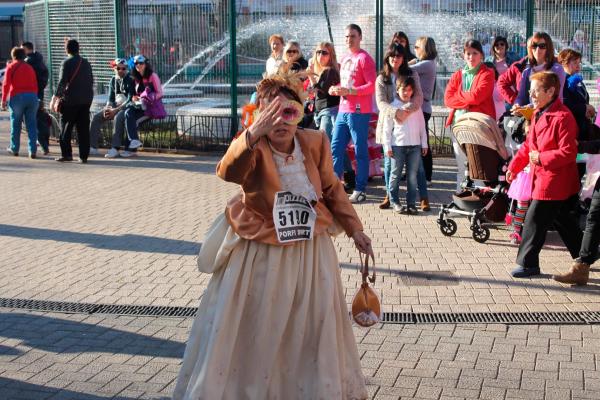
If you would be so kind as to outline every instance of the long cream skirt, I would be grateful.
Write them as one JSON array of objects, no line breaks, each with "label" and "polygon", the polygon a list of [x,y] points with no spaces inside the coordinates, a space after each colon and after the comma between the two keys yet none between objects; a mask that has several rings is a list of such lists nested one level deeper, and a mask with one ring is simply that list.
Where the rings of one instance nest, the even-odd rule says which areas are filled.
[{"label": "long cream skirt", "polygon": [[[309,241],[301,241],[292,246],[274,246],[241,239],[227,226],[218,234],[224,237],[216,258],[223,264],[214,273],[202,298],[196,319],[193,324],[175,390],[173,399],[200,400],[287,399],[366,399],[367,393],[364,378],[343,292],[335,248],[329,234],[321,234]],[[204,244],[219,242],[213,237]],[[221,218],[220,224],[226,224],[226,220]]]}]

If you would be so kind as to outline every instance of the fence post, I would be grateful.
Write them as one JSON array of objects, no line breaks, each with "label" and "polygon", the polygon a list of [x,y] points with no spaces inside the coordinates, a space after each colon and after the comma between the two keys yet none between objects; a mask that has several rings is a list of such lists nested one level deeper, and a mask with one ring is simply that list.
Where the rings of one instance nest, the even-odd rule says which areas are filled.
[{"label": "fence post", "polygon": [[527,0],[526,26],[526,39],[530,38],[533,34],[534,26],[534,0]]},{"label": "fence post", "polygon": [[383,0],[376,0],[376,61],[376,67],[378,72],[382,68],[382,64],[383,52],[382,54],[383,46]]},{"label": "fence post", "polygon": [[230,100],[231,114],[230,135],[232,139],[237,132],[238,119],[237,110],[237,86],[238,74],[237,59],[236,38],[237,34],[236,29],[236,0],[229,0],[230,9],[229,10],[229,20],[230,42],[230,90],[231,102]]},{"label": "fence post", "polygon": [[54,88],[54,79],[52,57],[52,45],[50,33],[49,14],[49,0],[44,0],[45,18],[45,23],[47,42],[47,51],[48,49],[47,55],[48,59],[47,60],[47,66],[49,74],[50,80],[49,78],[50,88],[50,94],[53,95],[55,91]]},{"label": "fence post", "polygon": [[113,0],[114,10],[114,17],[115,23],[114,27],[115,43],[115,47],[116,57],[123,57],[121,46],[120,39],[121,34],[120,29],[120,25],[121,19],[119,3],[120,3],[120,0]]}]

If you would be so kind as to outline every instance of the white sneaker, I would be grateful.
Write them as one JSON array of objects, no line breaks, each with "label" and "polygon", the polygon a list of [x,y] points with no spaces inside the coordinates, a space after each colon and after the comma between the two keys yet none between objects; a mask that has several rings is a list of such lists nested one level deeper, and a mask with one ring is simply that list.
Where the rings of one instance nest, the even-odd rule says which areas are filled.
[{"label": "white sneaker", "polygon": [[401,205],[399,204],[393,204],[393,211],[397,213],[401,213],[402,209]]},{"label": "white sneaker", "polygon": [[113,148],[112,148],[105,154],[105,158],[115,158],[119,156],[119,152],[117,149]]},{"label": "white sneaker", "polygon": [[100,155],[100,153],[97,148],[91,147],[90,146],[89,155],[93,155],[95,156]]},{"label": "white sneaker", "polygon": [[142,146],[142,145],[141,141],[137,140],[132,140],[129,145],[128,147],[131,149],[136,149]]},{"label": "white sneaker", "polygon": [[361,191],[357,191],[355,190],[349,197],[350,202],[353,203],[360,203],[365,201],[366,199],[366,193]]},{"label": "white sneaker", "polygon": [[126,150],[121,152],[120,151],[120,156],[125,158],[136,157],[137,157],[137,152],[131,152]]}]

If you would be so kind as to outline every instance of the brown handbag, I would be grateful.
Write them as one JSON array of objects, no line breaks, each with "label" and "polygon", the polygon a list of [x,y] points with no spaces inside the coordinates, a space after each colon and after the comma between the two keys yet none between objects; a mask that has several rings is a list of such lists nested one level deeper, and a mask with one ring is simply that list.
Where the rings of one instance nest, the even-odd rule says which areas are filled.
[{"label": "brown handbag", "polygon": [[[354,297],[352,304],[352,317],[357,324],[363,327],[369,327],[379,322],[381,318],[381,308],[379,299],[376,293],[369,285],[368,281],[374,284],[376,279],[375,265],[374,257],[371,255],[366,255],[363,263],[362,253],[359,254],[361,264],[362,282],[361,286]],[[369,277],[369,259],[372,259],[373,263],[373,272],[372,277]]]}]

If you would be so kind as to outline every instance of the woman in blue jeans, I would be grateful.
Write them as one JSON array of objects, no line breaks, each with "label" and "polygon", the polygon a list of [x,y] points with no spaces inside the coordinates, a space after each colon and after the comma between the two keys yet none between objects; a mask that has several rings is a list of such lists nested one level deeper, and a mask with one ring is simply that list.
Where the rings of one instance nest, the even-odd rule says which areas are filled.
[{"label": "woman in blue jeans", "polygon": [[135,82],[135,94],[132,99],[135,104],[127,108],[124,114],[127,137],[126,144],[127,149],[119,154],[122,157],[129,157],[135,155],[137,150],[142,144],[139,139],[138,130],[138,125],[150,118],[146,114],[145,110],[141,106],[140,96],[148,87],[150,91],[155,93],[157,101],[161,99],[163,95],[162,86],[159,77],[152,69],[151,65],[143,55],[139,55],[134,58],[135,67],[132,71],[131,74]]},{"label": "woman in blue jeans", "polygon": [[10,145],[6,150],[11,154],[15,156],[19,155],[21,128],[24,117],[27,128],[29,143],[29,157],[33,159],[36,158],[37,146],[37,123],[36,116],[38,108],[37,85],[37,81],[34,69],[24,61],[26,56],[24,48],[14,47],[11,52],[12,61],[7,67],[2,87],[2,98],[1,105],[2,109],[6,109],[7,104],[10,110],[11,126],[11,138]]},{"label": "woman in blue jeans", "polygon": [[338,113],[338,108],[340,100],[340,96],[333,96],[328,93],[329,88],[340,83],[340,76],[334,46],[328,42],[321,42],[317,46],[314,54],[309,63],[307,71],[310,82],[312,87],[315,91],[315,125],[326,133],[331,142],[333,126]]}]

